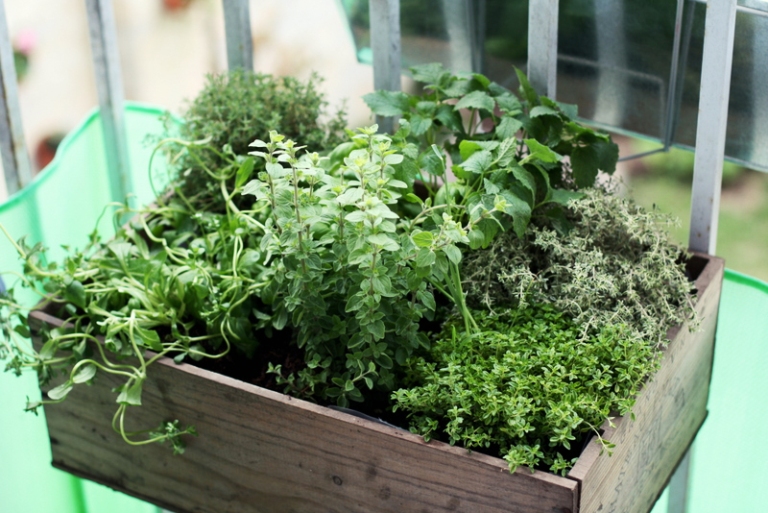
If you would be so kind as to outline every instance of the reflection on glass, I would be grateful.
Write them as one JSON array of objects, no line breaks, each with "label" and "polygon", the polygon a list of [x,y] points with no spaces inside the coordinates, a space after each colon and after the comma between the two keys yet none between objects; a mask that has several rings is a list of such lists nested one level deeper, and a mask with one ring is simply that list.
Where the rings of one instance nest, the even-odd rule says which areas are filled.
[{"label": "reflection on glass", "polygon": [[[608,128],[688,147],[694,146],[702,59],[705,5],[697,0],[560,0],[558,55],[558,100],[579,105],[580,118]],[[512,66],[525,68],[528,34],[528,0],[400,0],[403,66],[438,61],[456,71],[480,71],[509,89],[518,87]],[[761,0],[739,0],[748,10],[738,13],[734,54],[726,155],[751,167],[768,171],[768,58],[768,2]],[[370,62],[368,4],[367,0],[342,0],[361,61]]]}]

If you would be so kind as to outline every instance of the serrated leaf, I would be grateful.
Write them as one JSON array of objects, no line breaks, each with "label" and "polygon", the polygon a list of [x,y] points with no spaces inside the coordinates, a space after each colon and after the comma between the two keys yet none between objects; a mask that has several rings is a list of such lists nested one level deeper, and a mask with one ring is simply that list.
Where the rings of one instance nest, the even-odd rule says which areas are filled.
[{"label": "serrated leaf", "polygon": [[460,153],[462,160],[466,160],[474,153],[482,149],[481,145],[478,142],[466,139],[460,142],[459,147]]},{"label": "serrated leaf", "polygon": [[423,116],[418,114],[413,114],[410,119],[411,128],[411,132],[414,136],[418,136],[422,135],[427,132],[432,125],[432,118]]},{"label": "serrated leaf", "polygon": [[236,177],[236,188],[240,188],[242,186],[247,182],[251,175],[253,171],[255,165],[255,161],[253,157],[247,157],[243,162],[237,172]]},{"label": "serrated leaf", "polygon": [[423,231],[417,233],[412,236],[412,239],[415,245],[420,248],[427,248],[431,246],[434,241],[434,237],[432,233],[427,231]]},{"label": "serrated leaf", "polygon": [[68,381],[50,390],[47,394],[50,399],[56,401],[60,400],[67,396],[69,392],[73,389],[73,384]]},{"label": "serrated leaf", "polygon": [[418,164],[420,168],[430,174],[438,176],[442,176],[444,169],[444,162],[434,152],[431,148],[429,148],[419,155]]},{"label": "serrated leaf", "polygon": [[519,120],[511,116],[507,115],[501,118],[501,120],[495,129],[496,136],[502,139],[506,139],[514,137],[517,132],[523,127],[523,123]]},{"label": "serrated leaf", "polygon": [[441,78],[449,73],[443,66],[441,63],[435,62],[413,66],[409,68],[413,79],[418,82],[433,84],[436,84],[440,82]]},{"label": "serrated leaf", "polygon": [[484,192],[488,194],[496,194],[500,191],[500,187],[486,178],[484,180]]},{"label": "serrated leaf", "polygon": [[409,111],[409,106],[408,95],[402,92],[394,91],[379,90],[365,95],[363,99],[374,114],[386,117],[399,116]]},{"label": "serrated leaf", "polygon": [[492,97],[483,91],[474,91],[467,94],[457,102],[453,109],[457,111],[463,109],[480,109],[493,112],[495,103]]},{"label": "serrated leaf", "polygon": [[531,218],[531,208],[527,201],[518,197],[510,191],[503,191],[502,196],[506,201],[506,205],[504,212],[512,217],[513,221],[513,228],[516,234],[520,238],[522,238]]},{"label": "serrated leaf", "polygon": [[611,141],[601,141],[594,144],[598,154],[599,169],[608,174],[613,174],[615,171],[619,156],[619,147]]},{"label": "serrated leaf", "polygon": [[514,95],[506,91],[505,93],[495,97],[495,100],[499,108],[503,113],[510,114],[514,114],[518,113],[522,111],[522,106],[518,98]]},{"label": "serrated leaf", "polygon": [[465,132],[460,113],[454,110],[452,105],[443,104],[437,110],[434,119],[438,120],[442,125],[454,132],[463,133]]},{"label": "serrated leaf", "polygon": [[581,188],[593,186],[598,173],[599,161],[598,152],[594,146],[588,146],[584,147],[577,147],[572,151],[570,159],[574,180],[577,186]]},{"label": "serrated leaf", "polygon": [[492,156],[490,151],[486,150],[481,150],[473,153],[468,159],[461,163],[461,167],[465,170],[480,173],[488,169],[492,163]]},{"label": "serrated leaf", "polygon": [[80,368],[72,379],[73,383],[82,383],[86,382],[90,380],[95,376],[97,369],[96,365],[90,364],[86,364]]},{"label": "serrated leaf", "polygon": [[532,198],[536,198],[536,182],[534,176],[528,171],[519,165],[515,165],[511,167],[511,172],[516,179],[527,189],[531,192]]}]

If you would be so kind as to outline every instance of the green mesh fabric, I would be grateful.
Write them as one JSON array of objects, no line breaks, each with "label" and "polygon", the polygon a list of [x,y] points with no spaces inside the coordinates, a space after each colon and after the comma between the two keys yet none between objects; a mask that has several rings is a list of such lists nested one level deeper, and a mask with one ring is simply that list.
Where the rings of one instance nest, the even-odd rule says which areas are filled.
[{"label": "green mesh fabric", "polygon": [[[34,375],[28,374],[20,378],[0,371],[0,513],[159,513],[157,508],[99,485],[77,479],[50,466],[51,454],[43,414],[37,417],[23,411],[27,396],[34,399],[40,396]],[[63,253],[62,245],[84,246],[100,215],[111,200],[100,119],[95,111],[62,142],[55,159],[36,179],[33,183],[0,206],[0,221],[15,240],[26,234],[30,243],[41,241],[50,249],[49,258],[57,260]],[[146,203],[154,198],[147,168],[153,145],[145,141],[147,135],[162,134],[161,109],[129,103],[125,111],[132,180],[139,202]],[[21,268],[14,248],[0,236],[0,270],[20,272]],[[155,186],[163,186],[165,171],[161,159],[156,159],[153,170]],[[104,215],[99,225],[100,232],[107,237],[113,229],[112,216]],[[4,273],[3,280],[7,286],[12,286],[16,277]],[[33,305],[36,299],[33,294],[16,298]]]},{"label": "green mesh fabric", "polygon": [[[763,512],[768,501],[768,488],[763,483],[768,472],[768,449],[761,443],[768,420],[768,409],[764,405],[764,391],[768,389],[768,314],[768,284],[727,270],[721,301],[708,417],[695,443],[691,476],[689,513],[702,513],[730,511],[740,513]],[[51,456],[44,418],[22,412],[27,398],[40,397],[33,374],[20,378],[0,372],[0,513],[160,513],[157,508],[99,485],[77,479],[50,467]],[[55,159],[32,184],[0,207],[0,221],[15,239],[27,233],[30,242],[40,240],[51,249],[51,259],[62,255],[61,244],[81,246],[110,198],[100,121],[93,112],[62,144]],[[147,134],[161,134],[160,109],[131,104],[125,108],[132,177],[139,201],[148,202],[154,198],[147,169],[152,146],[144,141]],[[0,240],[0,269],[18,271],[20,267],[11,245]],[[165,169],[159,158],[154,165],[153,174],[156,186],[163,185]],[[652,513],[664,513],[667,508],[667,495],[665,491]],[[112,228],[109,216],[105,216],[98,228],[107,236]],[[12,284],[13,276],[4,275],[5,284]],[[36,298],[26,297],[30,305]]]}]

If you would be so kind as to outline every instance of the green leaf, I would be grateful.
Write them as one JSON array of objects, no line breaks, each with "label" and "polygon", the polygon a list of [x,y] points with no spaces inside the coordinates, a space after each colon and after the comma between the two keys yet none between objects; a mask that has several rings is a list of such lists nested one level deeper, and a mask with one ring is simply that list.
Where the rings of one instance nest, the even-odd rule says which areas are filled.
[{"label": "green leaf", "polygon": [[403,155],[399,154],[389,154],[384,157],[384,162],[389,165],[397,165],[401,163],[404,159]]},{"label": "green leaf", "polygon": [[83,309],[86,309],[86,293],[83,284],[76,280],[72,280],[66,287],[64,293],[65,299],[71,303]]},{"label": "green leaf", "polygon": [[469,241],[469,245],[472,250],[478,249],[482,247],[485,241],[485,234],[478,228],[473,228],[468,234]]},{"label": "green leaf", "polygon": [[468,159],[461,163],[461,167],[465,170],[480,173],[488,169],[492,163],[492,155],[490,151],[486,150],[479,150],[481,151],[474,152]]},{"label": "green leaf", "polygon": [[513,176],[527,189],[531,192],[532,196],[535,201],[536,195],[536,182],[534,176],[528,171],[522,167],[518,165],[514,165],[511,169]]},{"label": "green leaf", "polygon": [[442,250],[446,255],[451,262],[455,264],[459,264],[462,258],[462,254],[458,247],[452,245],[448,245],[444,247],[443,246]]},{"label": "green leaf", "polygon": [[547,146],[540,143],[534,139],[525,139],[524,141],[530,152],[530,154],[523,160],[527,162],[534,159],[537,159],[545,163],[555,163],[561,160],[562,156],[555,152]]},{"label": "green leaf", "polygon": [[385,234],[380,233],[378,234],[368,235],[367,239],[370,243],[375,244],[381,246],[386,246],[397,245],[396,241],[391,238]]},{"label": "green leaf", "polygon": [[163,348],[159,335],[155,330],[146,329],[136,326],[134,329],[134,337],[138,345],[149,348],[156,352],[161,352]]},{"label": "green leaf", "polygon": [[412,239],[415,245],[420,248],[427,248],[431,246],[434,241],[434,237],[432,233],[427,231],[422,231],[413,235]]},{"label": "green leaf", "polygon": [[594,144],[598,154],[599,169],[610,175],[614,173],[615,171],[619,156],[619,149],[617,145],[611,141],[600,141]]},{"label": "green leaf", "polygon": [[523,127],[523,123],[519,120],[509,115],[504,115],[495,130],[496,136],[502,139],[506,139],[514,137],[517,132]]},{"label": "green leaf", "polygon": [[462,122],[462,119],[460,113],[454,110],[452,105],[442,104],[444,105],[439,106],[434,117],[437,120],[444,126],[454,132],[462,134],[465,132]]},{"label": "green leaf", "polygon": [[503,191],[502,196],[507,202],[504,212],[513,217],[513,228],[516,234],[520,238],[522,238],[531,218],[531,208],[527,201],[518,197],[510,191]]},{"label": "green leaf", "polygon": [[434,311],[436,307],[436,303],[433,295],[430,291],[424,290],[419,290],[416,295],[418,300],[428,309]]},{"label": "green leaf", "polygon": [[475,141],[465,139],[460,142],[459,147],[460,153],[462,160],[466,160],[474,153],[482,149],[482,146]]},{"label": "green leaf", "polygon": [[436,254],[431,250],[426,248],[422,248],[418,253],[416,257],[416,263],[415,261],[417,267],[428,267],[434,264],[436,260]]},{"label": "green leaf", "polygon": [[538,95],[531,85],[526,76],[521,70],[515,67],[515,72],[520,83],[520,88],[523,96],[528,103],[529,109],[534,107],[539,104],[539,97]]},{"label": "green leaf", "polygon": [[488,89],[491,83],[491,81],[485,76],[481,74],[477,73],[473,73],[472,76],[473,80],[474,80],[481,85],[480,86],[484,89]]},{"label": "green leaf", "polygon": [[126,388],[124,387],[123,391],[118,395],[116,402],[123,404],[135,406],[141,406],[141,398],[143,386],[143,380],[136,380],[132,385]]},{"label": "green leaf", "polygon": [[483,91],[474,91],[469,93],[459,100],[453,108],[457,111],[463,109],[480,109],[493,112],[495,103],[492,97]]},{"label": "green leaf", "polygon": [[414,194],[412,193],[408,193],[402,198],[405,200],[411,203],[416,203],[422,205],[424,204],[423,200]]},{"label": "green leaf", "polygon": [[409,68],[412,74],[412,77],[415,81],[430,84],[436,84],[440,82],[443,77],[451,74],[443,66],[441,63],[435,62],[426,64],[418,65]]},{"label": "green leaf", "polygon": [[418,114],[413,114],[410,119],[411,129],[411,133],[415,136],[419,136],[427,132],[427,131],[432,125],[432,118],[422,116]]},{"label": "green leaf", "polygon": [[384,338],[385,334],[385,326],[382,320],[377,320],[367,325],[366,327],[368,331],[376,340],[380,340]]},{"label": "green leaf", "polygon": [[81,367],[72,379],[73,383],[82,383],[86,382],[90,380],[95,376],[97,369],[95,365],[89,363]]},{"label": "green leaf", "polygon": [[442,176],[444,172],[444,162],[434,152],[430,147],[419,155],[418,163],[419,167],[428,173],[437,176]]},{"label": "green leaf", "polygon": [[593,186],[598,173],[599,161],[598,152],[594,146],[588,146],[584,147],[578,147],[573,150],[570,159],[574,180],[577,186],[581,188]]},{"label": "green leaf", "polygon": [[510,114],[516,114],[522,112],[522,106],[518,98],[514,95],[508,92],[506,92],[503,94],[495,97],[495,100],[499,108],[503,113]]},{"label": "green leaf", "polygon": [[236,182],[235,187],[239,188],[245,184],[249,179],[253,171],[255,165],[255,161],[253,157],[247,157],[243,162],[237,172],[236,177]]},{"label": "green leaf", "polygon": [[393,362],[390,356],[386,353],[382,353],[377,357],[375,359],[376,363],[383,369],[391,369],[393,366]]},{"label": "green leaf", "polygon": [[566,206],[569,202],[583,198],[584,194],[579,192],[564,190],[566,189],[553,189],[549,202],[558,204]]},{"label": "green leaf", "polygon": [[63,399],[73,388],[73,384],[68,381],[50,390],[47,394],[50,399],[56,401]]},{"label": "green leaf", "polygon": [[394,91],[379,90],[365,95],[363,99],[374,114],[387,117],[402,115],[410,110],[408,98],[408,95],[402,92]]},{"label": "green leaf", "polygon": [[531,109],[529,116],[532,118],[536,118],[542,116],[559,116],[559,113],[555,110],[546,106],[540,105]]},{"label": "green leaf", "polygon": [[488,179],[486,177],[484,180],[484,192],[488,194],[496,194],[500,191],[500,187]]}]

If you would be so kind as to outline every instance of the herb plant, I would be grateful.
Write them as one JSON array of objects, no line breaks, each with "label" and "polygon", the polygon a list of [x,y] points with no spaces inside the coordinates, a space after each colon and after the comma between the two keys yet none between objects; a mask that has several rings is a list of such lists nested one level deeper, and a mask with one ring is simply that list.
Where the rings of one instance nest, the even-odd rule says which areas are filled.
[{"label": "herb plant", "polygon": [[[224,206],[216,180],[211,180],[210,173],[216,171],[228,163],[225,148],[234,155],[247,155],[249,143],[258,138],[266,138],[270,130],[275,130],[293,139],[299,139],[312,151],[321,152],[333,148],[343,140],[346,123],[344,110],[340,109],[334,113],[326,113],[327,103],[318,88],[322,80],[314,73],[306,83],[292,77],[277,77],[239,69],[217,75],[209,75],[204,88],[189,105],[184,117],[185,122],[180,128],[180,137],[183,141],[200,143],[181,152],[176,167],[179,171],[180,189],[200,211],[222,212]],[[239,203],[239,195],[233,200]],[[227,183],[231,190],[233,184]]]},{"label": "herb plant", "polygon": [[470,336],[457,331],[455,321],[447,323],[427,357],[418,357],[409,362],[417,385],[394,392],[395,407],[410,412],[412,429],[429,439],[445,432],[451,444],[458,443],[468,448],[495,449],[508,461],[511,472],[523,464],[533,469],[544,466],[555,472],[566,473],[575,461],[572,443],[581,443],[585,433],[594,433],[606,449],[613,446],[601,438],[598,429],[613,411],[627,409],[652,366],[652,348],[646,344],[638,349],[626,335],[626,327],[619,323],[605,326],[585,339],[579,325],[550,305],[536,305],[492,313],[481,311],[474,313],[480,329]]},{"label": "herb plant", "polygon": [[[375,114],[401,117],[402,128],[395,136],[406,157],[405,166],[422,171],[430,195],[437,204],[455,201],[466,208],[466,215],[471,215],[476,206],[498,196],[505,198],[509,219],[498,228],[510,228],[521,238],[533,215],[546,219],[563,234],[570,228],[564,217],[564,207],[571,198],[579,197],[577,190],[594,186],[599,170],[612,175],[618,158],[618,148],[607,135],[596,132],[575,122],[576,108],[536,94],[524,75],[518,69],[522,99],[480,74],[452,74],[439,64],[428,64],[411,68],[414,79],[423,86],[424,94],[410,95],[402,92],[378,91],[363,97]],[[478,231],[470,238],[471,248],[486,247],[497,233],[492,220],[485,220],[484,225],[485,238]],[[457,181],[449,183],[442,176],[446,158]],[[441,144],[445,159],[433,149],[436,144]]]}]

